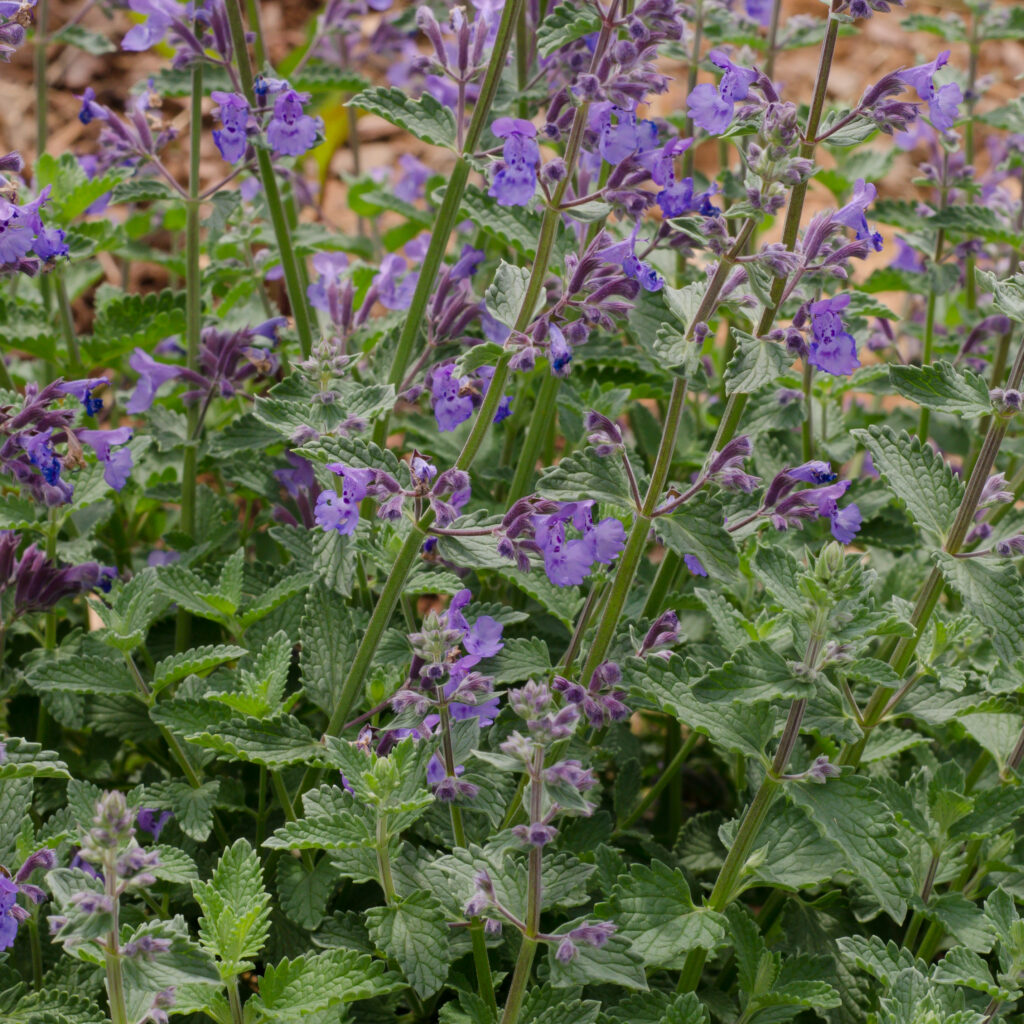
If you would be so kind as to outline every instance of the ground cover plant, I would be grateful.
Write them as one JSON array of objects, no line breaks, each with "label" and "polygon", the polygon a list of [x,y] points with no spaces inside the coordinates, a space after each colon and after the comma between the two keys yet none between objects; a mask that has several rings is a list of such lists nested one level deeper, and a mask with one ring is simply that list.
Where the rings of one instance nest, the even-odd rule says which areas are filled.
[{"label": "ground cover plant", "polygon": [[[0,1020],[20,1024],[441,1021],[445,1024],[771,1024],[788,1021],[966,1024],[1018,1020],[1024,982],[1024,838],[1022,834],[1024,439],[1019,427],[1024,369],[1024,104],[993,101],[984,45],[1024,39],[1024,9],[974,0],[943,16],[876,0],[835,0],[798,16],[775,0],[476,0],[468,8],[335,0],[309,18],[305,44],[272,63],[255,0],[91,2],[61,25],[43,1],[0,0],[0,57],[34,51],[38,156],[0,155]],[[77,96],[91,151],[46,151],[53,123],[47,61],[73,49],[150,60],[130,95],[90,86]],[[843,96],[828,84],[838,54],[878,19],[931,47]],[[397,125],[410,144],[386,167],[365,160],[358,129],[370,117]],[[334,224],[321,203],[339,151],[352,169],[340,183],[348,219]],[[813,89],[792,95],[786,62],[816,52]],[[899,153],[917,175],[880,199]],[[665,112],[656,99],[682,83],[683,103]],[[142,265],[167,287],[140,287]]]}]

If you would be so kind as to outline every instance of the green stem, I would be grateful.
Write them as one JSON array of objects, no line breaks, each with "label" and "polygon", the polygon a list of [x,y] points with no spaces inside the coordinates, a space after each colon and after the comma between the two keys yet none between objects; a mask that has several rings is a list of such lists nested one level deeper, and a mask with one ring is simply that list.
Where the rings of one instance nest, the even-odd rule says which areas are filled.
[{"label": "green stem", "polygon": [[244,1015],[241,1001],[238,990],[237,979],[233,978],[226,985],[231,1015],[233,1024],[244,1024]]},{"label": "green stem", "polygon": [[384,893],[386,905],[391,906],[396,902],[396,896],[390,859],[389,846],[390,838],[388,834],[385,812],[378,810],[376,829],[376,853],[380,882]]},{"label": "green stem", "polygon": [[535,470],[537,460],[545,438],[557,412],[556,401],[559,385],[559,378],[549,371],[542,379],[533,408],[530,421],[507,498],[510,505],[528,492]]},{"label": "green stem", "polygon": [[[424,321],[428,302],[455,224],[459,220],[461,203],[471,169],[467,155],[474,153],[490,116],[490,111],[504,68],[512,37],[525,0],[508,0],[503,9],[490,59],[464,140],[462,152],[449,176],[441,206],[431,230],[430,242],[422,263],[411,303],[398,340],[388,379],[396,388],[400,386],[407,370],[416,338]],[[376,444],[383,444],[388,434],[388,417],[383,415],[377,422],[373,436]]]},{"label": "green stem", "polygon": [[260,71],[267,65],[268,57],[261,21],[258,0],[246,0],[248,20],[254,36],[253,45],[253,50],[256,66]]},{"label": "green stem", "polygon": [[666,766],[661,775],[649,789],[635,807],[622,819],[617,823],[617,831],[623,831],[631,827],[648,809],[657,799],[666,786],[679,772],[700,740],[700,734],[692,730],[684,743],[679,747],[672,759]]},{"label": "green stem", "polygon": [[119,878],[115,870],[114,857],[107,855],[104,873],[106,895],[112,907],[112,925],[104,947],[106,982],[111,1024],[129,1024],[126,1005],[119,942],[119,900],[116,888]]},{"label": "green stem", "polygon": [[36,132],[36,160],[45,152],[46,141],[48,137],[48,114],[47,51],[49,40],[48,30],[49,14],[49,0],[38,0],[35,12],[36,38],[35,37],[34,60]]},{"label": "green stem", "polygon": [[[816,139],[820,126],[840,22],[835,15],[841,0],[833,0],[826,31],[822,44],[812,100],[800,152],[801,158],[812,159],[816,148]],[[794,252],[798,235],[809,182],[801,182],[794,187],[791,193],[783,230],[783,244],[788,251]],[[746,393],[734,392],[728,399],[712,449],[719,452],[735,434],[748,398]],[[772,327],[781,307],[782,298],[786,287],[786,278],[777,278],[773,282],[770,294],[771,302],[764,310],[756,332],[759,337],[766,334]]]},{"label": "green stem", "polygon": [[[203,65],[197,62],[192,69],[189,182],[186,205],[185,250],[186,323],[186,366],[194,373],[198,368],[201,327],[200,214],[200,160],[202,135]],[[187,409],[187,438],[184,449],[181,490],[181,531],[194,542],[198,440],[196,436],[200,413],[198,403],[192,402]],[[185,651],[191,644],[191,617],[187,610],[178,608],[176,623],[176,651]]]},{"label": "green stem", "polygon": [[[298,260],[292,244],[291,235],[281,195],[270,154],[263,146],[256,148],[258,170],[280,255],[289,303],[295,323],[303,356],[308,358],[312,347],[312,328]],[[246,43],[241,7],[243,0],[228,0],[226,7],[238,70],[244,94],[251,108],[257,107],[253,84],[253,74]]]},{"label": "green stem", "polygon": [[38,991],[42,990],[43,980],[43,964],[38,917],[38,908],[34,908],[27,922],[30,940],[33,986]]},{"label": "green stem", "polygon": [[[538,943],[537,936],[540,931],[542,884],[542,847],[532,846],[529,853],[526,927],[500,1024],[514,1024],[518,1020]],[[530,822],[539,822],[542,817],[543,789],[541,779],[544,766],[544,748],[536,743],[530,772],[531,797]]]},{"label": "green stem", "polygon": [[[935,285],[931,283],[927,298],[922,355],[922,366],[927,366],[931,364],[933,350],[937,301],[938,297]],[[917,435],[922,441],[927,440],[930,417],[930,411],[926,406],[922,406],[920,414]],[[944,245],[944,229],[939,229],[937,237],[934,264],[937,269]]]},{"label": "green stem", "polygon": [[[955,555],[961,550],[965,537],[973,522],[982,491],[994,465],[995,459],[1008,428],[1009,420],[993,417],[980,452],[972,470],[963,498],[942,549],[948,555]],[[899,677],[905,675],[913,658],[917,645],[942,594],[944,582],[940,569],[933,567],[919,593],[910,619],[913,635],[901,637],[888,662]],[[840,756],[839,764],[858,765],[871,733],[890,709],[889,704],[895,688],[880,686],[873,693],[864,711],[863,737],[856,743],[846,745]],[[1024,341],[1022,341],[1007,383],[1008,388],[1018,388],[1024,375]],[[909,687],[905,686],[904,693],[909,692]]]},{"label": "green stem", "polygon": [[[692,26],[693,38],[689,61],[687,81],[687,95],[692,94],[697,84],[703,31],[703,0],[696,0],[694,15]],[[694,162],[694,146],[690,146],[683,156],[683,176],[688,176],[692,174]],[[683,124],[682,135],[685,138],[693,138],[693,123],[688,114]]]},{"label": "green stem", "polygon": [[671,550],[666,549],[645,602],[641,615],[645,618],[654,618],[661,612],[663,603],[675,579],[682,561],[682,556]]},{"label": "green stem", "polygon": [[773,78],[775,60],[777,52],[777,40],[781,9],[781,0],[774,0],[768,36],[768,49],[764,72],[769,79]]},{"label": "green stem", "polygon": [[[641,558],[646,548],[654,512],[662,497],[674,454],[687,388],[687,379],[675,377],[666,410],[661,439],[643,505],[638,509],[624,549],[619,558],[611,589],[580,677],[587,682],[597,667],[605,658],[610,647]],[[741,253],[754,225],[753,220],[748,220],[737,237],[731,249],[720,261],[692,321],[687,327],[686,338],[691,339],[696,324],[707,320],[715,310],[719,295],[737,256]]]},{"label": "green stem", "polygon": [[61,330],[72,369],[78,371],[83,367],[80,351],[75,331],[72,309],[66,285],[64,267],[59,267],[54,276]]}]

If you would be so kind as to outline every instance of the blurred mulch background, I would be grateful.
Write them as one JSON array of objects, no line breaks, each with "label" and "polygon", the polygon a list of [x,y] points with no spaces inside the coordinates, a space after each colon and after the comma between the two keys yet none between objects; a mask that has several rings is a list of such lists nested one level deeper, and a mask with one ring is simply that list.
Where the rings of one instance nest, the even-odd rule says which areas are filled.
[{"label": "blurred mulch background", "polygon": [[[47,148],[52,154],[90,152],[97,147],[98,125],[82,126],[77,117],[80,106],[74,95],[91,85],[100,101],[122,111],[130,90],[169,62],[160,52],[128,53],[117,50],[98,57],[69,46],[51,45],[47,67],[50,109]],[[906,33],[899,27],[903,12],[896,10],[859,23],[859,34],[839,41],[829,85],[829,99],[839,105],[855,103],[866,87],[890,70],[931,59],[948,44],[928,33]],[[16,148],[29,158],[35,151],[33,47],[27,43],[0,72],[0,152]],[[413,140],[376,116],[362,116],[359,123],[362,168],[393,167],[400,152],[409,151],[443,173],[451,156]],[[265,35],[275,64],[307,40],[312,21],[323,5],[305,0],[268,0],[260,4]],[[1021,93],[1019,77],[1024,75],[1024,40],[984,43],[979,72],[992,82],[978,109],[980,113],[1008,102]],[[352,169],[350,150],[344,144],[332,156],[319,211],[304,211],[304,217],[321,216],[329,223],[346,231],[354,228],[354,219],[346,206],[342,174]],[[806,102],[810,97],[818,56],[817,46],[783,52],[776,61],[775,76],[783,97]],[[878,182],[880,197],[912,197],[915,158],[902,153],[885,181]],[[105,34],[116,44],[133,21],[130,12],[118,11],[111,19],[96,5],[80,20],[83,26]],[[667,93],[654,99],[652,114],[664,115],[684,108],[686,89],[685,67],[667,65],[665,69],[675,80]],[[213,118],[208,116],[204,155],[204,181],[217,181],[227,169],[212,143]],[[964,9],[960,0],[906,0],[905,12],[944,14]],[[82,2],[50,1],[50,33],[80,14]],[[784,19],[797,13],[821,19],[826,15],[822,0],[783,0]],[[178,100],[167,100],[161,113],[184,130],[187,118]],[[174,169],[185,171],[182,142],[175,142],[165,161]],[[703,146],[697,164],[714,174],[715,146]],[[966,68],[966,45],[953,45],[949,68]],[[809,209],[832,201],[825,189],[812,196]],[[882,136],[870,145],[887,147],[892,142]],[[984,162],[984,147],[979,144],[979,164]]]}]

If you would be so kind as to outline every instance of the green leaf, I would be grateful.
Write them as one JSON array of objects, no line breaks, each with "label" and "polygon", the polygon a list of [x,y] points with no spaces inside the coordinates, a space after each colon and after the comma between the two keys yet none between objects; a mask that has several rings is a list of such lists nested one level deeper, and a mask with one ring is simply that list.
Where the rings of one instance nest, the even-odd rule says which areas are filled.
[{"label": "green leaf", "polygon": [[112,203],[133,202],[145,202],[178,199],[182,198],[164,182],[156,178],[134,178],[118,183],[114,188],[111,195]]},{"label": "green leaf", "polygon": [[646,659],[630,658],[623,664],[624,682],[632,695],[671,715],[679,721],[708,736],[717,744],[732,752],[759,759],[763,756],[764,746],[775,732],[775,714],[772,708],[766,705],[710,703],[699,701],[694,694],[690,663],[686,663],[676,654],[667,659],[653,658]]},{"label": "green leaf", "polygon": [[939,362],[932,365],[920,367],[893,364],[889,366],[890,379],[899,393],[920,405],[937,411],[955,413],[972,418],[988,414],[993,410],[987,383],[980,377],[968,369],[960,369],[947,362]]},{"label": "green leaf", "polygon": [[26,677],[32,689],[43,692],[56,692],[140,698],[139,690],[122,659],[114,657],[107,658],[91,655],[72,656],[40,660]]},{"label": "green leaf", "polygon": [[499,206],[495,200],[473,184],[467,186],[462,200],[461,211],[477,228],[531,260],[535,258],[542,217],[532,211],[522,207]]},{"label": "green leaf", "polygon": [[959,892],[945,892],[934,896],[922,910],[927,920],[939,922],[945,932],[976,953],[989,953],[998,937],[995,929],[980,907]]},{"label": "green leaf", "polygon": [[984,625],[989,639],[999,656],[1007,666],[1015,665],[1024,650],[1024,591],[1019,574],[1012,561],[994,564],[982,559],[958,559],[943,552],[937,552],[935,558],[944,578],[961,596],[968,611]]},{"label": "green leaf", "polygon": [[272,849],[301,850],[305,849],[342,850],[361,848],[372,848],[376,845],[375,824],[371,819],[369,813],[362,808],[347,794],[333,795],[333,800],[339,804],[338,809],[314,813],[310,811],[310,793],[304,798],[308,817],[286,823],[264,842],[265,846]]},{"label": "green leaf", "polygon": [[953,946],[936,966],[932,974],[933,982],[941,984],[953,984],[983,993],[990,999],[998,1003],[1015,1002],[1020,996],[1020,989],[1010,990],[1002,987],[993,980],[987,963],[975,952],[963,946]]},{"label": "green leaf", "polygon": [[34,778],[50,778],[67,779],[71,777],[65,763],[61,760],[56,752],[43,749],[41,745],[18,737],[7,737],[2,742],[4,756],[0,761],[0,781]]},{"label": "green leaf", "polygon": [[813,783],[792,785],[786,789],[793,802],[805,810],[824,837],[833,843],[857,879],[872,895],[882,909],[897,923],[902,922],[906,912],[906,901],[914,896],[908,851],[897,837],[899,831],[892,813],[886,806],[880,793],[866,777],[846,775],[822,785]]},{"label": "green leaf", "polygon": [[575,40],[600,30],[602,21],[598,13],[586,5],[567,2],[559,5],[547,14],[537,30],[537,43],[540,55],[546,57]]},{"label": "green leaf", "polygon": [[358,635],[350,610],[324,583],[317,583],[308,591],[299,637],[301,647],[300,660],[303,690],[309,699],[328,715],[332,712],[339,698],[343,681],[354,656]]},{"label": "green leaf", "polygon": [[144,294],[124,293],[103,284],[98,290],[96,298],[97,312],[93,327],[94,345],[102,344],[102,352],[128,351],[136,347],[150,348],[159,341],[173,334],[181,334],[185,328],[185,292],[168,289]]},{"label": "green leaf", "polygon": [[877,935],[862,936],[856,935],[841,937],[836,941],[844,957],[888,987],[903,970],[913,969],[917,966],[924,967],[923,961],[916,960],[912,952],[891,941],[886,942]]},{"label": "green leaf", "polygon": [[796,673],[793,666],[764,643],[756,643],[737,650],[729,661],[708,673],[694,688],[695,695],[702,700],[711,701],[728,700],[734,703],[749,703],[806,698],[814,693],[814,682]]},{"label": "green leaf", "polygon": [[681,326],[685,338],[690,331],[696,314],[706,291],[706,286],[701,282],[696,282],[679,289],[668,286],[662,287],[661,292],[664,301],[669,310],[676,318]]},{"label": "green leaf", "polygon": [[367,110],[404,129],[416,137],[433,145],[454,149],[456,141],[455,120],[453,112],[428,93],[424,93],[419,100],[413,100],[399,88],[371,87],[357,94],[347,105]]},{"label": "green leaf", "polygon": [[217,752],[229,760],[241,760],[275,769],[292,764],[311,764],[319,762],[323,758],[324,749],[314,738],[307,727],[294,717],[282,715],[275,718],[260,719],[251,717],[235,718],[216,724],[212,730],[196,732],[188,736],[189,741]]},{"label": "green leaf", "polygon": [[724,512],[719,499],[702,491],[685,503],[676,512],[655,519],[655,531],[664,538],[666,545],[679,555],[693,554],[698,557],[710,576],[720,581],[731,582],[738,576],[739,560],[734,540],[724,527]]},{"label": "green leaf", "polygon": [[209,645],[178,653],[162,660],[155,666],[152,686],[155,693],[193,674],[204,675],[220,664],[240,658],[247,653],[245,648],[232,645]]},{"label": "green leaf", "polygon": [[450,940],[450,930],[439,902],[428,892],[417,892],[405,899],[389,906],[374,907],[366,912],[365,917],[370,937],[381,951],[394,958],[417,994],[424,999],[433,995],[446,981],[453,957]]},{"label": "green leaf", "polygon": [[488,309],[493,316],[508,328],[514,328],[520,313],[526,295],[531,273],[529,268],[516,266],[501,260],[497,269],[493,280],[485,292],[485,301]]},{"label": "green leaf", "polygon": [[736,350],[725,371],[726,394],[743,393],[752,393],[773,382],[791,366],[792,359],[784,345],[774,341],[758,339],[733,327],[733,334],[736,341]]},{"label": "green leaf", "polygon": [[186,835],[198,842],[205,842],[213,828],[213,813],[220,791],[220,781],[209,781],[195,788],[183,781],[166,780],[146,788],[146,806],[171,810],[178,825]]},{"label": "green leaf", "polygon": [[979,288],[992,294],[992,302],[996,309],[1018,323],[1024,323],[1024,273],[1019,272],[1012,277],[1000,281],[994,273],[976,269],[975,273]]},{"label": "green leaf", "polygon": [[193,882],[192,889],[203,915],[199,921],[200,944],[217,959],[220,976],[228,982],[243,971],[252,970],[255,961],[269,937],[270,897],[264,886],[261,865],[257,855],[246,839],[239,839],[220,856],[209,882]]},{"label": "green leaf", "polygon": [[532,678],[545,678],[551,670],[550,654],[546,642],[536,637],[526,638],[514,637],[505,641],[503,649],[486,663],[486,672],[498,684],[523,681]]},{"label": "green leaf", "polygon": [[889,426],[874,426],[849,432],[870,451],[875,466],[888,486],[904,504],[915,522],[941,539],[945,537],[963,497],[964,485],[952,473],[940,456],[916,437],[911,438],[904,430],[897,434]]},{"label": "green leaf", "polygon": [[94,56],[100,56],[117,50],[117,46],[105,36],[97,32],[87,29],[80,25],[68,23],[51,36],[52,42],[72,45]]},{"label": "green leaf", "polygon": [[329,858],[321,858],[310,871],[301,860],[285,857],[278,862],[277,887],[281,909],[290,920],[309,931],[316,929],[324,918],[329,901],[338,881],[338,873]]},{"label": "green leaf", "polygon": [[268,966],[260,982],[260,993],[250,1001],[274,1022],[301,1019],[335,1005],[384,995],[403,987],[399,978],[385,970],[385,965],[368,955],[344,949],[332,949],[317,955],[307,955]]},{"label": "green leaf", "polygon": [[694,905],[688,884],[681,871],[672,869],[656,859],[650,866],[633,864],[628,875],[620,876],[608,902],[595,908],[599,915],[614,920],[618,926],[617,933],[629,940],[631,950],[642,958],[646,967],[680,968],[684,955],[696,948],[711,950],[724,940],[726,921],[721,915]]},{"label": "green leaf", "polygon": [[605,457],[597,455],[594,447],[588,447],[583,450],[563,457],[557,464],[544,470],[538,480],[536,487],[538,493],[560,501],[592,500],[627,507],[631,505],[629,485],[620,460],[615,453]]},{"label": "green leaf", "polygon": [[[641,957],[632,951],[628,940],[622,935],[612,934],[605,945],[599,949],[585,944],[578,944],[576,957],[565,965],[556,959],[557,942],[549,944],[547,962],[551,986],[559,987],[571,987],[596,983],[604,983],[646,992],[648,987]],[[554,935],[562,935],[588,922],[587,918],[579,918],[562,925],[554,931]]]},{"label": "green leaf", "polygon": [[604,1007],[604,1017],[616,1024],[708,1024],[709,1018],[707,1010],[694,992],[674,994],[658,990],[647,993],[630,995],[611,1006]]}]

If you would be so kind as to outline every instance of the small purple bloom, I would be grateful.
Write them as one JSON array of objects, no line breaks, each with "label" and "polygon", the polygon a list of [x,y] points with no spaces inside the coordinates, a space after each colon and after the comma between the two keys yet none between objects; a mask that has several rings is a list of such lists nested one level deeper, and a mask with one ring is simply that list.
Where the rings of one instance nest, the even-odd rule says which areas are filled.
[{"label": "small purple bloom", "polygon": [[788,471],[788,475],[792,478],[799,481],[818,485],[831,483],[836,480],[837,474],[832,472],[830,463],[819,460],[812,460]]},{"label": "small purple bloom", "polygon": [[830,518],[832,536],[841,543],[850,544],[861,527],[863,517],[858,507],[854,502],[836,511]]},{"label": "small purple bloom", "polygon": [[135,390],[125,407],[128,413],[135,414],[147,411],[152,405],[158,389],[165,383],[179,376],[181,372],[180,368],[155,361],[147,352],[137,347],[129,360],[129,365],[140,375]]},{"label": "small purple bloom", "polygon": [[244,97],[236,93],[227,93],[220,91],[213,91],[210,96],[218,105],[217,113],[223,125],[221,129],[213,131],[213,139],[223,158],[230,163],[236,163],[244,157],[248,143],[246,130],[249,119],[249,106]]},{"label": "small purple bloom", "polygon": [[316,523],[326,531],[335,530],[342,535],[350,535],[355,531],[359,516],[359,503],[367,496],[367,489],[373,477],[373,470],[348,468],[339,463],[327,465],[327,468],[343,479],[341,494],[331,490],[322,491],[316,501],[314,511]]},{"label": "small purple bloom", "polygon": [[19,924],[18,918],[12,913],[16,907],[16,900],[18,893],[18,886],[10,879],[0,873],[0,950],[5,950],[13,947]]},{"label": "small purple bloom", "polygon": [[720,134],[728,128],[733,118],[735,102],[747,98],[750,86],[759,78],[756,70],[734,65],[721,50],[711,50],[708,56],[710,61],[725,72],[717,88],[710,84],[697,85],[686,100],[689,114],[695,125],[713,134]]},{"label": "small purple bloom", "polygon": [[871,232],[866,219],[866,209],[875,200],[877,188],[863,179],[856,179],[852,199],[833,216],[833,221],[853,229],[858,240],[869,240],[876,251],[881,251],[883,246],[882,236],[877,232]]},{"label": "small purple bloom", "polygon": [[927,102],[929,110],[929,116],[935,128],[944,133],[951,130],[959,112],[958,105],[963,99],[962,91],[955,82],[936,88],[933,77],[948,61],[951,52],[947,50],[941,53],[932,61],[898,73],[898,77],[907,85],[915,89],[921,98]]},{"label": "small purple bloom", "polygon": [[497,137],[505,140],[503,151],[503,162],[496,174],[488,193],[502,206],[526,206],[532,199],[536,188],[537,168],[540,158],[539,148],[536,139],[536,128],[531,122],[521,119],[504,117],[496,119],[491,128],[492,133]]},{"label": "small purple bloom", "polygon": [[692,554],[684,554],[683,559],[687,568],[694,576],[703,577],[707,577],[708,573],[698,557]]},{"label": "small purple bloom", "polygon": [[453,375],[454,365],[449,363],[434,369],[431,380],[431,392],[434,415],[440,431],[445,432],[451,431],[471,416],[473,411],[473,403],[470,396],[462,393],[462,387],[466,380],[457,378]]},{"label": "small purple bloom", "polygon": [[558,377],[567,377],[573,356],[572,348],[566,339],[564,334],[556,324],[550,322],[548,331],[549,347],[549,363],[552,374]]},{"label": "small purple bloom", "polygon": [[287,89],[279,94],[275,101],[273,115],[267,127],[267,139],[276,154],[282,156],[301,156],[314,146],[317,138],[318,126],[316,119],[304,113],[303,104],[309,100],[309,93],[299,93],[292,89]]},{"label": "small purple bloom", "polygon": [[85,409],[87,415],[94,416],[103,409],[103,400],[92,398],[92,392],[99,386],[109,386],[110,381],[105,378],[89,378],[87,379],[60,383],[60,389],[63,393],[72,395],[80,401]]},{"label": "small purple bloom", "polygon": [[636,254],[636,243],[640,225],[639,220],[628,239],[596,251],[596,255],[610,263],[617,263],[621,265],[626,278],[637,280],[643,289],[652,292],[660,291],[664,284],[664,280],[653,267],[639,259]]},{"label": "small purple bloom", "polygon": [[565,521],[552,516],[534,516],[535,538],[541,549],[546,573],[551,582],[558,586],[578,585],[589,574],[593,561],[590,546],[582,539],[565,540]]},{"label": "small purple bloom", "polygon": [[152,835],[154,842],[158,841],[161,832],[173,815],[171,811],[147,808],[141,808],[138,814],[137,823],[140,828]]},{"label": "small purple bloom", "polygon": [[106,120],[109,115],[108,109],[95,102],[96,91],[91,87],[87,87],[81,95],[75,97],[81,101],[82,106],[78,116],[81,123],[86,126],[94,119]]},{"label": "small purple bloom", "polygon": [[387,308],[393,310],[404,310],[410,307],[419,275],[418,272],[405,273],[407,266],[406,260],[396,253],[390,253],[382,259],[379,272],[373,279],[372,284],[376,287],[378,301]]},{"label": "small purple bloom", "polygon": [[121,48],[128,51],[138,52],[146,50],[162,41],[173,21],[177,19],[182,11],[180,5],[170,0],[130,0],[128,5],[135,13],[143,15],[145,20],[130,29],[122,41]]},{"label": "small purple bloom", "polygon": [[[599,151],[604,160],[611,164],[618,164],[632,155],[649,151],[657,146],[658,138],[658,128],[654,121],[644,120],[638,123],[635,112],[618,107],[609,103],[600,105],[595,115],[590,118],[591,127],[599,132]],[[612,124],[613,113],[616,117],[616,124]]]},{"label": "small purple bloom", "polygon": [[889,264],[890,268],[912,273],[923,273],[925,268],[923,256],[901,237],[896,236],[894,240],[899,251],[897,255]]},{"label": "small purple bloom", "polygon": [[131,427],[122,427],[111,430],[81,430],[77,432],[79,440],[93,448],[100,462],[104,463],[104,478],[108,485],[118,491],[122,490],[133,467],[133,457],[129,448],[121,447],[115,452],[112,447],[125,445],[134,436]]},{"label": "small purple bloom", "polygon": [[694,182],[691,176],[669,185],[657,194],[656,200],[666,218],[678,217],[690,212],[697,212],[704,216],[712,216],[719,212],[709,199],[719,190],[716,184],[703,192],[694,194]]},{"label": "small purple bloom", "polygon": [[422,197],[425,185],[432,172],[429,167],[410,154],[401,154],[397,160],[402,170],[393,183],[392,190],[397,197],[407,202],[412,202]]},{"label": "small purple bloom", "polygon": [[810,346],[809,363],[822,371],[835,375],[850,375],[860,364],[857,354],[855,338],[845,331],[840,313],[851,302],[848,293],[812,303],[809,308],[814,339]]},{"label": "small purple bloom", "polygon": [[773,7],[773,0],[745,0],[745,11],[748,16],[762,26],[766,27],[770,25]]},{"label": "small purple bloom", "polygon": [[47,484],[56,485],[60,477],[62,467],[62,463],[55,451],[52,441],[52,427],[30,435],[21,435],[20,439],[22,447],[28,455],[31,463],[37,467]]},{"label": "small purple bloom", "polygon": [[312,306],[330,314],[330,289],[337,291],[343,273],[348,269],[349,261],[347,255],[342,252],[318,252],[313,257],[313,266],[320,277],[307,287],[307,298]]}]

